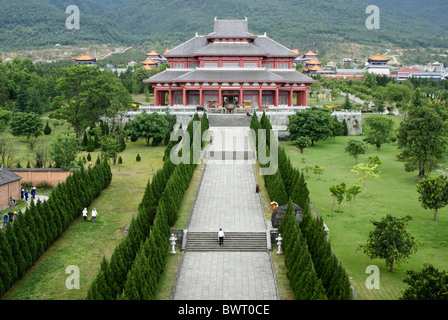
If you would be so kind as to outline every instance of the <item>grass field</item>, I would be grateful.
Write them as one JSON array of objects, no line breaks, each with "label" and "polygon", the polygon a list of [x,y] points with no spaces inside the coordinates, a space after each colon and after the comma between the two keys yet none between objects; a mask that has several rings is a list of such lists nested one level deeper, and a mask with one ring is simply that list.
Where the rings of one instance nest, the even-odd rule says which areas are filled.
[{"label": "grass field", "polygon": [[[30,299],[75,300],[84,299],[90,284],[98,272],[99,265],[103,256],[109,259],[116,245],[123,239],[125,229],[137,211],[138,205],[141,201],[147,182],[162,164],[162,159],[165,146],[161,145],[157,147],[146,146],[144,141],[139,141],[132,143],[128,143],[126,150],[120,154],[124,164],[112,166],[113,178],[110,186],[103,191],[100,196],[93,201],[89,208],[89,212],[95,207],[99,214],[96,222],[84,222],[81,216],[73,221],[67,230],[40,258],[21,280],[16,283],[3,297],[3,299],[24,300]],[[80,273],[80,289],[68,290],[64,284],[69,274],[65,273],[66,268],[72,265],[78,266]],[[141,157],[141,162],[134,161],[138,152]],[[91,153],[93,159],[96,159],[97,153]]]},{"label": "grass field", "polygon": [[[420,269],[424,263],[430,263],[442,270],[448,270],[448,208],[439,210],[439,220],[434,222],[432,212],[421,207],[418,201],[416,173],[405,172],[402,162],[396,160],[397,144],[383,145],[379,151],[371,145],[366,155],[360,155],[358,162],[362,162],[372,155],[378,155],[383,162],[380,178],[368,183],[366,196],[358,195],[356,203],[355,217],[351,217],[349,202],[343,201],[342,211],[330,216],[332,198],[329,189],[332,185],[344,182],[349,186],[357,183],[357,176],[349,171],[356,161],[343,151],[348,139],[362,139],[363,136],[353,137],[337,137],[334,143],[332,139],[317,142],[313,147],[306,148],[303,154],[289,142],[282,142],[293,164],[299,168],[317,165],[326,168],[320,180],[311,173],[307,181],[311,199],[330,230],[330,240],[337,256],[345,268],[360,299],[367,300],[393,300],[398,298],[405,285],[402,281],[407,269]],[[140,202],[147,182],[162,164],[164,146],[155,147],[147,146],[143,140],[127,144],[126,150],[120,154],[124,164],[112,166],[113,178],[111,185],[90,205],[89,211],[96,207],[99,213],[96,223],[84,222],[81,217],[75,219],[63,236],[48,249],[23,278],[14,285],[2,298],[11,300],[42,299],[57,299],[77,300],[85,298],[89,285],[96,275],[103,256],[109,258],[117,244],[123,239],[125,229],[135,213]],[[424,245],[407,262],[396,266],[394,273],[390,273],[383,260],[372,260],[356,248],[365,242],[368,234],[373,228],[370,220],[379,220],[387,214],[398,216],[412,215],[413,219],[407,229]],[[196,168],[193,178],[182,202],[179,219],[173,228],[182,230],[186,227],[202,174],[202,164]],[[165,273],[162,277],[156,299],[169,300],[181,254],[169,255]],[[294,299],[286,278],[283,257],[275,254],[276,250],[274,245],[272,256],[281,298],[285,300]],[[65,285],[67,277],[66,268],[72,265],[79,267],[81,281],[79,290],[68,290]],[[365,283],[367,278],[366,267],[376,265],[380,270],[380,290],[367,290]],[[267,220],[270,220],[270,201],[257,165],[256,172]],[[27,155],[26,143],[20,140],[17,144],[21,157]],[[65,124],[55,128],[62,133],[68,129]],[[402,118],[392,116],[397,126]],[[142,158],[141,162],[134,161],[138,152]],[[96,159],[98,152],[92,152],[92,159]],[[55,136],[51,135],[43,138],[50,139]]]},{"label": "grass field", "polygon": [[[404,170],[403,163],[396,160],[396,155],[399,151],[396,144],[387,144],[382,146],[380,150],[370,145],[367,153],[359,157],[358,162],[365,162],[367,157],[376,155],[383,161],[380,178],[368,183],[365,198],[361,193],[356,200],[355,216],[351,217],[349,203],[344,200],[341,210],[330,217],[332,198],[329,189],[332,185],[344,182],[349,186],[357,183],[358,177],[350,171],[355,164],[355,160],[343,151],[348,139],[363,139],[363,136],[351,137],[337,137],[335,144],[332,139],[318,142],[312,147],[306,148],[303,154],[289,142],[281,142],[295,167],[300,167],[318,165],[326,169],[320,180],[311,173],[307,181],[311,199],[319,213],[323,218],[330,231],[330,240],[337,256],[345,268],[351,279],[352,284],[360,299],[390,300],[397,299],[406,285],[402,282],[407,269],[420,269],[424,263],[430,263],[442,270],[448,270],[448,208],[441,209],[438,221],[434,221],[432,211],[423,209],[418,200],[416,173],[409,173]],[[368,234],[373,228],[370,220],[379,220],[387,214],[399,217],[409,215],[413,218],[408,227],[408,231],[418,240],[424,243],[415,254],[410,257],[409,261],[397,266],[394,273],[390,273],[383,260],[372,260],[356,248],[366,242]],[[365,269],[370,265],[377,265],[380,270],[380,289],[367,290],[365,283],[368,276]],[[397,125],[400,121],[400,117],[393,117]]]}]

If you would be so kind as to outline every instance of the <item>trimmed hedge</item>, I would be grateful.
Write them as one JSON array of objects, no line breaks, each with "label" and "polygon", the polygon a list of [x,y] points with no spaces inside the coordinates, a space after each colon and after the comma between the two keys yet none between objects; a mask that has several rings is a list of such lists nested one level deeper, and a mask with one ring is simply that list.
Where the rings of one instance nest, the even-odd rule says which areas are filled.
[{"label": "trimmed hedge", "polygon": [[[87,300],[112,300],[116,299],[143,300],[154,299],[157,286],[165,266],[169,249],[170,227],[176,222],[183,197],[193,175],[196,164],[182,164],[174,165],[169,158],[170,150],[177,144],[170,141],[166,147],[163,166],[154,176],[152,180],[148,181],[142,201],[139,206],[137,217],[132,219],[126,238],[114,250],[109,263],[104,257],[98,274],[88,291]],[[208,128],[208,119],[203,117],[201,128],[202,133]],[[188,127],[188,131],[192,130],[192,121],[199,119],[196,113]],[[190,148],[194,140],[190,138]]]},{"label": "trimmed hedge", "polygon": [[13,223],[8,223],[4,232],[0,232],[0,294],[6,292],[16,281],[20,279],[31,266],[37,261],[44,251],[50,247],[62,234],[73,220],[79,216],[83,208],[88,206],[101,192],[105,188],[110,184],[112,177],[110,168],[106,160],[98,161],[94,167],[73,172],[65,181],[54,188],[48,200],[43,203],[38,200],[36,204],[32,201],[29,207],[15,218]]},{"label": "trimmed hedge", "polygon": [[[280,205],[288,203],[288,210],[278,229],[284,240],[285,264],[288,270],[287,274],[296,299],[306,299],[352,300],[353,296],[349,280],[344,269],[332,251],[330,243],[326,238],[322,218],[313,218],[311,213],[309,193],[304,174],[298,169],[293,167],[283,148],[277,143],[270,148],[278,148],[278,170],[275,175],[264,176],[265,184],[272,201],[276,201]],[[292,202],[303,208],[303,218],[299,225],[293,213]],[[264,121],[264,128],[269,128],[267,117]]]}]

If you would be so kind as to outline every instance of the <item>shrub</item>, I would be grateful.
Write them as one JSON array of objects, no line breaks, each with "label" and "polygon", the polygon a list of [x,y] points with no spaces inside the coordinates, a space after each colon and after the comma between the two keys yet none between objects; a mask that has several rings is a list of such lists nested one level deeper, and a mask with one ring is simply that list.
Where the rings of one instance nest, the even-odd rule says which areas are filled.
[{"label": "shrub", "polygon": [[141,158],[139,154],[137,154],[136,159],[137,162],[140,162],[141,160]]},{"label": "shrub", "polygon": [[45,135],[47,135],[51,134],[51,129],[47,120],[46,126],[45,126],[43,131]]}]

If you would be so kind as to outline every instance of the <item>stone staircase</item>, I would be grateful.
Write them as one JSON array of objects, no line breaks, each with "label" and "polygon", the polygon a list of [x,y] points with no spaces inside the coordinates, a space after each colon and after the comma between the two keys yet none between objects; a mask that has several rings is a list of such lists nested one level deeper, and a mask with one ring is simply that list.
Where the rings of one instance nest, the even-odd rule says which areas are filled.
[{"label": "stone staircase", "polygon": [[243,251],[248,252],[264,252],[268,251],[267,237],[266,232],[225,232],[224,246],[219,246],[217,235],[217,232],[188,232],[185,249],[187,251],[230,251],[239,252]]},{"label": "stone staircase", "polygon": [[250,125],[252,117],[245,114],[207,114],[208,119],[209,121],[210,127],[250,127]]}]

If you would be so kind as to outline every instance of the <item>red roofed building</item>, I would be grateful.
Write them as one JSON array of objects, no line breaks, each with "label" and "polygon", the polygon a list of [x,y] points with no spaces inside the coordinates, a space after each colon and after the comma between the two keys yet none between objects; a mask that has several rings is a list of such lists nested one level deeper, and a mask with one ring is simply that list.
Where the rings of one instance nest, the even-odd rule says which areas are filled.
[{"label": "red roofed building", "polygon": [[397,81],[404,81],[404,80],[408,79],[409,75],[414,72],[423,72],[425,71],[415,67],[410,66],[412,67],[409,67],[397,70],[391,72],[391,75],[394,75]]},{"label": "red roofed building", "polygon": [[210,106],[215,105],[223,106],[227,103],[232,103],[236,105],[249,104],[253,106],[270,105],[307,106],[307,91],[310,85],[316,81],[293,69],[293,61],[300,55],[264,35],[255,35],[248,32],[247,17],[243,20],[219,20],[215,18],[213,32],[207,35],[198,35],[163,54],[170,64],[170,68],[144,81],[152,85],[154,89],[154,106],[160,106],[165,105],[166,94],[169,106],[180,105]]}]

